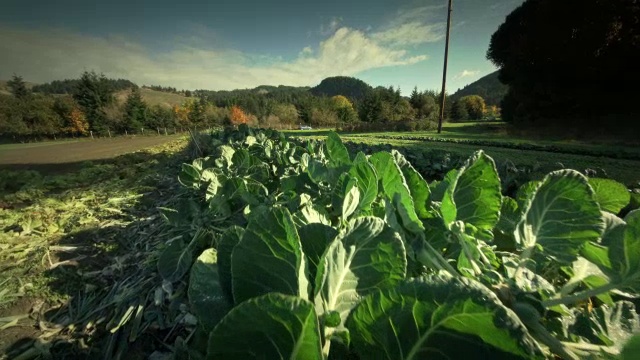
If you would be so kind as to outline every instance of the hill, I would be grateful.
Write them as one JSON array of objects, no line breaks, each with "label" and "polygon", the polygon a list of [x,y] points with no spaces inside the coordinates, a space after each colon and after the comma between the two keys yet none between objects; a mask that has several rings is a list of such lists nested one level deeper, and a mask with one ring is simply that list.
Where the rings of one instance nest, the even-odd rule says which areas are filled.
[{"label": "hill", "polygon": [[342,95],[352,99],[358,100],[363,99],[368,92],[373,88],[363,81],[356,78],[343,76],[333,77],[325,78],[320,84],[315,87],[310,89],[310,91],[313,95],[320,96],[329,96]]},{"label": "hill", "polygon": [[[189,98],[179,94],[171,93],[144,88],[140,88],[140,92],[144,101],[150,106],[160,105],[166,107],[171,107],[175,105],[179,105],[183,104],[185,100],[190,99],[196,99],[194,98]],[[119,104],[123,104],[132,90],[121,90],[114,94],[116,100]]]},{"label": "hill", "polygon": [[496,71],[487,75],[457,91],[451,97],[452,100],[458,99],[464,96],[473,95],[479,95],[484,99],[487,105],[494,105],[499,106],[502,99],[506,94],[508,90],[508,86],[500,82],[498,78],[498,71]]}]

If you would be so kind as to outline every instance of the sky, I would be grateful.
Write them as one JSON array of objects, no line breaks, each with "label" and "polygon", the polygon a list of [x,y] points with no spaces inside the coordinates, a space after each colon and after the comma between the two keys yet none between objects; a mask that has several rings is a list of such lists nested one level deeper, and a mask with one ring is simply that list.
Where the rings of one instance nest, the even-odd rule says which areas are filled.
[{"label": "sky", "polygon": [[[447,0],[333,0],[317,1],[295,0],[234,0],[230,1],[120,0],[101,1],[83,0],[3,0],[0,15],[0,79],[9,79],[14,73],[31,82],[39,83],[68,78],[78,78],[84,70],[94,70],[113,78],[126,78],[140,85],[160,85],[186,89],[225,90],[251,88],[261,85],[314,86],[328,76],[354,76],[374,86],[399,86],[405,96],[416,86],[421,90],[441,88],[447,12]],[[524,0],[453,0],[447,91],[452,92],[494,71],[495,67],[485,57],[491,36],[509,13]]]}]

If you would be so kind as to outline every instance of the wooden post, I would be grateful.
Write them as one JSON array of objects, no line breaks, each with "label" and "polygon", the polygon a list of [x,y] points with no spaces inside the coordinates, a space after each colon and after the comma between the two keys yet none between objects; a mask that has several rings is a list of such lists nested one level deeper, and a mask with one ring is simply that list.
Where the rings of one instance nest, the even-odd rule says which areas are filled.
[{"label": "wooden post", "polygon": [[448,59],[448,55],[450,34],[451,19],[452,9],[452,0],[449,0],[448,4],[448,8],[447,27],[445,49],[444,62],[443,73],[442,86],[441,97],[442,95],[440,113],[438,125],[438,133],[441,133],[445,107],[445,102],[446,94],[445,96],[446,86],[446,79]]},{"label": "wooden post", "polygon": [[94,132],[90,131],[90,135],[93,140],[94,138],[93,133]]},{"label": "wooden post", "polygon": [[128,136],[128,132],[125,128],[125,136]]},{"label": "wooden post", "polygon": [[157,134],[160,135],[160,131],[158,126],[157,130]]},{"label": "wooden post", "polygon": [[164,128],[165,132],[165,136],[168,136],[167,129],[166,127]]},{"label": "wooden post", "polygon": [[108,134],[110,139],[112,137],[110,131],[110,129],[108,129]]},{"label": "wooden post", "polygon": [[141,128],[141,135],[144,135],[144,128]]}]

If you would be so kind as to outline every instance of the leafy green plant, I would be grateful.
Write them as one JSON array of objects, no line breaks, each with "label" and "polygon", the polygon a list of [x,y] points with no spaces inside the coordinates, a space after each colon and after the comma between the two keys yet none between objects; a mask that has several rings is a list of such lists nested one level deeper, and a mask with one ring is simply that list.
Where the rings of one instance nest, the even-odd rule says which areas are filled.
[{"label": "leafy green plant", "polygon": [[[502,195],[501,180],[493,159],[479,150],[459,168],[449,172],[443,181],[430,185],[403,155],[395,151],[351,154],[337,135],[331,134],[325,143],[311,141],[305,144],[284,138],[276,132],[244,128],[219,134],[216,153],[184,166],[179,179],[196,197],[199,211],[207,214],[196,228],[215,234],[206,251],[202,242],[183,242],[179,249],[191,249],[188,257],[168,246],[169,255],[159,258],[158,269],[197,258],[190,271],[189,304],[199,323],[195,331],[209,339],[207,345],[194,335],[190,349],[210,358],[301,358],[316,359],[333,357],[411,359],[429,356],[496,358],[540,358],[556,356],[567,359],[618,355],[640,322],[633,304],[624,300],[640,295],[640,212],[634,210],[623,219],[616,216],[630,201],[619,183],[588,178],[574,170],[557,170],[517,191],[517,199]],[[165,275],[165,281],[176,282],[180,279]]]}]

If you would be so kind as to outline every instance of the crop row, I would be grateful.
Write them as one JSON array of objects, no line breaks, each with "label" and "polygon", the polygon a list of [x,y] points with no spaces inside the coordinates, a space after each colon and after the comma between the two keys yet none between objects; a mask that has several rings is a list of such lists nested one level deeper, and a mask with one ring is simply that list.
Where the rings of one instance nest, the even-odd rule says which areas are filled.
[{"label": "crop row", "polygon": [[524,184],[511,197],[503,195],[499,173],[492,158],[480,150],[439,181],[428,183],[405,156],[395,150],[352,154],[336,134],[331,133],[326,142],[298,142],[272,130],[255,130],[242,126],[238,130],[219,132],[197,147],[213,150],[183,167],[178,179],[188,191],[180,206],[162,211],[168,222],[191,236],[179,236],[166,243],[156,263],[166,289],[187,282],[190,335],[175,345],[176,354],[193,358],[236,359],[264,358],[273,359],[414,359],[432,356],[439,358],[561,358],[614,357],[634,351],[635,340],[623,347],[640,326],[632,299],[640,293],[640,211],[630,211],[623,219],[617,216],[631,199],[626,187],[610,179],[588,178],[574,170],[553,171],[541,180]]}]

